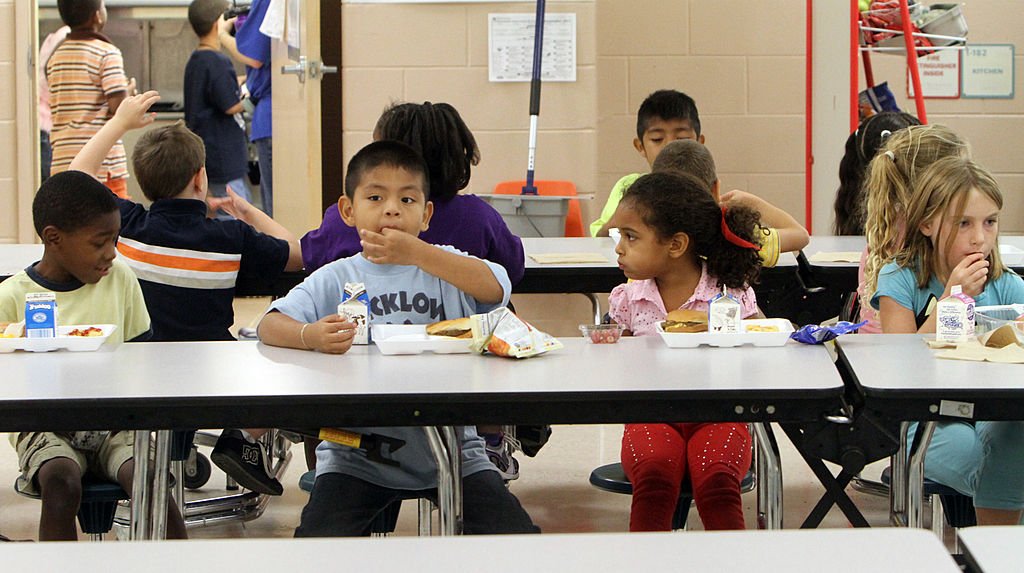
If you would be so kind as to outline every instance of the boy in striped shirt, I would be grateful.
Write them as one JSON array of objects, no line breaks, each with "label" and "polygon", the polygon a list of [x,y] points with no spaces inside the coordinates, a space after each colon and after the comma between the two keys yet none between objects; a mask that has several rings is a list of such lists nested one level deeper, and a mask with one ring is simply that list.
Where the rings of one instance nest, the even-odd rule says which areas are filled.
[{"label": "boy in striped shirt", "polygon": [[[152,319],[153,341],[235,340],[228,330],[234,321],[233,306],[236,279],[243,275],[273,277],[283,271],[302,270],[303,264],[298,241],[287,229],[228,189],[228,197],[211,203],[210,209],[222,208],[237,219],[223,220],[208,218],[205,148],[200,138],[179,122],[147,131],[136,144],[132,159],[134,171],[144,195],[152,202],[150,208],[120,199],[121,228],[117,254],[137,275]],[[110,121],[86,144],[71,164],[71,169],[92,174],[112,145],[128,131],[151,124],[155,116],[147,111],[159,98],[158,92],[152,91],[126,98]],[[226,452],[219,442],[212,455],[215,463],[225,452],[233,462],[230,474],[245,488],[262,493],[281,495],[281,484],[269,472],[266,455],[250,435],[227,429],[220,441],[228,439],[233,446]]]},{"label": "boy in striped shirt", "polygon": [[[102,128],[134,87],[129,82],[124,71],[121,51],[101,32],[107,20],[107,12],[103,0],[58,0],[58,8],[62,21],[72,29],[67,37],[56,49],[44,65],[49,86],[53,123],[51,142],[53,150],[51,173],[65,172],[80,149]],[[101,163],[90,173],[122,198],[127,198],[127,169],[125,153],[121,140],[117,140],[111,147]]]}]

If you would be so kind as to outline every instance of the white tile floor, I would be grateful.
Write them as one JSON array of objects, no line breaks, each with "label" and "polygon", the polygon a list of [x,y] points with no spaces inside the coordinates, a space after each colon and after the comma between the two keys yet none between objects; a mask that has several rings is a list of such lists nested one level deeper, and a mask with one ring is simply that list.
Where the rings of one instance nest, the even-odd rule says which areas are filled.
[{"label": "white tile floor", "polygon": [[[521,501],[536,523],[546,532],[586,532],[625,531],[628,525],[629,497],[597,490],[588,483],[589,472],[596,466],[618,460],[622,425],[592,425],[588,426],[556,426],[550,442],[534,459],[519,455],[522,476],[511,484],[511,490]],[[291,537],[307,497],[296,485],[305,468],[302,447],[297,445],[292,449],[293,459],[284,476],[285,494],[271,500],[265,513],[257,520],[206,526],[189,530],[192,537]],[[13,448],[0,444],[0,484],[9,484],[0,488],[0,532],[12,538],[33,539],[37,537],[39,502],[16,495],[12,486],[17,473],[17,461]],[[824,490],[780,430],[776,429],[782,455],[784,475],[784,525],[788,528],[798,527]],[[851,496],[873,526],[888,525],[887,500],[851,491]],[[239,325],[249,324],[266,306],[264,299],[239,299],[236,304]],[[396,535],[416,535],[416,507],[409,501],[403,509]],[[204,489],[191,495],[211,496],[223,483],[223,476],[215,468],[213,477]],[[834,507],[824,522],[824,527],[850,527],[841,513]],[[748,527],[754,527],[756,499],[754,492],[744,495]],[[864,475],[877,476],[885,462],[870,466]],[[701,528],[695,511],[690,511],[691,528]]]}]

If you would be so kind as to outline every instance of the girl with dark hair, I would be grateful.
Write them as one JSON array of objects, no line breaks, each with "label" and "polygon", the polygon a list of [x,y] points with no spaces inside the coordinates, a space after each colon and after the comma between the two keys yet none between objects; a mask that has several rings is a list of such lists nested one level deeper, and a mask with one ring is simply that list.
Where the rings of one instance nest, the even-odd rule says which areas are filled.
[{"label": "girl with dark hair", "polygon": [[[505,268],[514,286],[524,275],[525,261],[521,240],[511,232],[498,212],[477,196],[458,193],[469,184],[472,166],[479,163],[480,153],[473,135],[455,108],[448,104],[426,102],[421,104],[407,103],[393,105],[384,111],[374,128],[374,140],[396,140],[410,145],[424,157],[429,171],[429,192],[434,211],[429,229],[420,234],[420,238],[431,244],[450,245],[471,255],[497,263]],[[361,252],[360,239],[355,229],[342,222],[337,204],[326,209],[321,227],[309,232],[300,240],[306,269],[311,272],[327,263]]]},{"label": "girl with dark hair", "polygon": [[[637,180],[627,191],[608,225],[620,230],[621,238],[616,248],[619,266],[632,282],[616,287],[609,297],[610,317],[633,335],[655,335],[657,324],[665,319],[670,309],[708,310],[708,300],[725,289],[740,302],[742,319],[759,314],[751,283],[757,280],[761,266],[758,232],[759,213],[746,207],[719,207],[703,183],[694,177],[654,172]],[[751,439],[745,423],[650,423],[625,425],[620,461],[633,486],[630,531],[669,531],[684,475],[690,476],[694,499],[706,530],[745,529],[739,486],[751,463]]]},{"label": "girl with dark hair", "polygon": [[834,204],[835,220],[833,230],[836,235],[863,235],[865,228],[866,206],[866,195],[863,190],[865,175],[869,163],[891,134],[906,127],[921,124],[917,118],[909,114],[901,112],[882,112],[867,118],[861,122],[857,130],[848,137],[845,146],[845,152],[840,164],[839,173],[840,184]]}]

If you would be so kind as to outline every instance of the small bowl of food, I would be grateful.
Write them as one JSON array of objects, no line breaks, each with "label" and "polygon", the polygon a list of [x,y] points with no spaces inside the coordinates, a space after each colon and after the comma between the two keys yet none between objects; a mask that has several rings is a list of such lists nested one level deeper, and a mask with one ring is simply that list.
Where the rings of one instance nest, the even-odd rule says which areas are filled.
[{"label": "small bowl of food", "polygon": [[597,344],[614,344],[620,339],[626,326],[619,324],[599,324],[597,325],[580,325],[579,328],[583,335],[590,343]]},{"label": "small bowl of food", "polygon": [[1024,304],[1012,304],[1014,305],[984,306],[975,308],[976,332],[979,336],[991,331],[995,331],[1005,326],[1007,334],[1013,334],[1019,343],[1024,344]]}]

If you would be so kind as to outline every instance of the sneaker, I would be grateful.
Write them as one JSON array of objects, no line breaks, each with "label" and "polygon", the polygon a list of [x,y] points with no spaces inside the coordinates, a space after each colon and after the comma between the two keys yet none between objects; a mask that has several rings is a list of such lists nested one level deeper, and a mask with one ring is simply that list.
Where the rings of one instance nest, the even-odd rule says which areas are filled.
[{"label": "sneaker", "polygon": [[231,429],[224,431],[218,439],[211,455],[211,460],[227,474],[233,478],[239,485],[257,493],[279,496],[283,493],[283,487],[270,470],[269,457],[259,442],[250,443],[243,436],[240,431]]},{"label": "sneaker", "polygon": [[488,457],[491,462],[497,469],[503,480],[507,481],[516,480],[519,476],[519,461],[511,454],[518,449],[518,442],[512,437],[506,434],[502,434],[502,440],[496,445],[490,445],[485,439],[485,447]]}]

